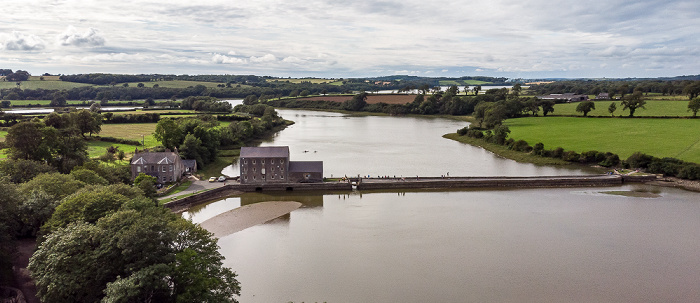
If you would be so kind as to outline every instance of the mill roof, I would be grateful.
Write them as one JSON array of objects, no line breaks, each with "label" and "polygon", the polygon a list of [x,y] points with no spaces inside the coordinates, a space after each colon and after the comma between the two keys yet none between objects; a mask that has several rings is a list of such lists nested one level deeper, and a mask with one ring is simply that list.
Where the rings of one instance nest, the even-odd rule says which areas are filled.
[{"label": "mill roof", "polygon": [[179,155],[174,152],[145,152],[143,153],[138,153],[133,156],[131,164],[174,164]]},{"label": "mill roof", "polygon": [[290,161],[288,170],[290,173],[297,172],[313,173],[317,172],[322,173],[323,171],[323,161]]},{"label": "mill roof", "polygon": [[242,158],[289,158],[289,146],[271,146],[269,147],[241,147],[240,156]]}]

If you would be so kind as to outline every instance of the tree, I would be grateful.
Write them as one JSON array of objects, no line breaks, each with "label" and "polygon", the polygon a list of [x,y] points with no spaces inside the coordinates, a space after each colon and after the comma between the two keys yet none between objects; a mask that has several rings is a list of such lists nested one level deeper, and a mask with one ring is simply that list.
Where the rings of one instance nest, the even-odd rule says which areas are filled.
[{"label": "tree", "polygon": [[65,93],[61,92],[55,92],[53,98],[49,105],[52,107],[61,107],[65,106],[67,102]]},{"label": "tree", "polygon": [[479,91],[483,88],[479,85],[477,85],[473,87],[474,94],[477,95],[479,94]]},{"label": "tree", "polygon": [[79,132],[85,138],[85,133],[89,133],[91,137],[93,133],[98,134],[101,130],[101,126],[103,121],[102,116],[98,113],[94,113],[89,110],[78,110],[70,113],[70,119],[73,125]]},{"label": "tree", "polygon": [[36,282],[40,300],[47,302],[236,302],[235,296],[240,295],[240,286],[233,271],[223,266],[221,255],[213,235],[200,227],[142,198],[135,198],[124,204],[121,210],[104,215],[94,224],[77,221],[55,231],[40,245],[31,259],[29,268]]},{"label": "tree", "polygon": [[639,91],[637,91],[632,94],[622,98],[621,105],[623,106],[623,110],[629,109],[630,111],[629,117],[633,117],[635,111],[639,108],[645,109],[646,102],[643,97],[642,93]]},{"label": "tree", "polygon": [[70,175],[74,177],[77,180],[85,183],[91,185],[109,185],[108,181],[100,176],[95,172],[91,170],[86,169],[76,169],[70,172]]},{"label": "tree", "polygon": [[684,86],[683,90],[683,94],[687,95],[689,96],[689,100],[695,99],[696,97],[700,95],[700,81],[693,81],[693,82]]},{"label": "tree", "polygon": [[348,100],[344,102],[344,109],[351,111],[362,111],[367,104],[366,99],[367,101],[367,94],[368,93],[364,92],[353,96],[352,100]]},{"label": "tree", "polygon": [[145,86],[144,83],[138,83],[137,86],[139,88],[143,88]]},{"label": "tree", "polygon": [[17,184],[27,182],[29,181],[38,175],[43,173],[56,172],[55,168],[45,163],[45,162],[21,159],[17,159],[10,161],[0,161],[0,175],[8,176],[10,181]]},{"label": "tree", "polygon": [[614,112],[616,111],[617,107],[615,103],[616,102],[611,102],[610,106],[608,108],[608,112],[612,115],[610,116],[614,116]]},{"label": "tree", "polygon": [[179,145],[184,138],[183,132],[179,127],[175,121],[175,120],[167,118],[168,119],[161,119],[157,124],[154,134],[155,139],[159,141],[162,145],[169,149],[173,149]]},{"label": "tree", "polygon": [[5,77],[6,81],[26,81],[28,80],[30,75],[31,74],[26,71],[22,70],[18,70],[15,72],[10,74]]},{"label": "tree", "polygon": [[11,127],[8,132],[5,144],[9,149],[9,154],[11,159],[18,159],[35,160],[39,161],[44,160],[49,160],[51,157],[51,152],[50,147],[45,139],[46,127],[42,123],[30,122],[21,122]]},{"label": "tree", "polygon": [[157,178],[143,173],[141,173],[134,179],[134,184],[137,188],[141,189],[146,197],[151,198],[155,196],[156,192],[155,185],[158,183]]},{"label": "tree", "polygon": [[583,115],[585,118],[590,111],[595,109],[595,105],[594,102],[590,101],[583,101],[579,103],[576,108],[576,111],[579,112],[583,113]]},{"label": "tree", "polygon": [[688,111],[692,111],[693,113],[693,117],[697,117],[697,113],[700,109],[700,97],[697,97],[689,101],[688,106]]},{"label": "tree", "polygon": [[555,102],[551,100],[543,100],[538,102],[541,107],[543,112],[543,116],[545,116],[549,113],[551,113],[555,110],[554,109]]}]

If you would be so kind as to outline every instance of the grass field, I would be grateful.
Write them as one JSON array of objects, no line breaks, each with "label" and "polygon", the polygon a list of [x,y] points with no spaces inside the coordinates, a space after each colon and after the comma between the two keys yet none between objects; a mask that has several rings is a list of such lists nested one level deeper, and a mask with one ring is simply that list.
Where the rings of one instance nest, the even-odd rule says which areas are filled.
[{"label": "grass field", "polygon": [[8,132],[6,131],[0,131],[0,142],[4,142]]},{"label": "grass field", "polygon": [[[692,116],[692,113],[687,111],[688,101],[669,101],[647,100],[646,109],[637,109],[635,112],[635,117],[654,116],[683,117],[688,117]],[[596,109],[588,113],[589,116],[610,116],[608,109],[610,103],[615,102],[617,109],[614,113],[617,116],[629,116],[629,110],[623,111],[620,101],[594,101]],[[576,103],[564,103],[555,105],[553,115],[574,115],[581,116],[583,115],[575,110],[579,103],[575,102]]]},{"label": "grass field", "polygon": [[153,136],[157,123],[135,123],[131,124],[103,124],[99,136],[120,138],[132,140],[142,141],[142,134],[145,142],[145,146],[148,147],[159,145],[157,141]]},{"label": "grass field", "polygon": [[453,86],[451,85],[463,86],[482,85],[491,83],[492,82],[488,82],[476,80],[440,80],[439,83],[442,86]]},{"label": "grass field", "polygon": [[672,157],[700,164],[700,119],[633,119],[617,118],[611,119],[593,118],[557,117],[532,117],[505,120],[505,124],[512,130],[509,137],[518,140],[526,140],[531,146],[541,141],[547,149],[554,149],[558,147],[579,152],[593,150],[616,153],[624,160],[636,151],[658,157]]},{"label": "grass field", "polygon": [[[190,81],[185,81],[175,80],[173,81],[163,81],[141,82],[129,82],[129,87],[137,87],[138,83],[143,83],[145,87],[153,87],[154,84],[158,84],[159,87],[170,88],[186,88],[191,86],[202,85],[209,88],[216,88],[220,84],[224,84],[226,83],[212,82]],[[116,86],[122,86],[123,84],[121,83]]]},{"label": "grass field", "polygon": [[[54,81],[48,80],[40,81],[42,80],[32,80],[31,77],[29,81],[22,81],[20,88],[23,89],[41,89],[54,90],[71,89],[76,87],[91,86],[91,84],[78,83],[72,82],[66,82],[58,80]],[[16,82],[0,81],[0,89],[14,88],[17,87]]]},{"label": "grass field", "polygon": [[342,81],[338,81],[334,79],[314,78],[290,78],[288,79],[280,78],[278,79],[271,79],[267,81],[270,82],[283,82],[296,83],[296,84],[304,82],[309,82],[315,84],[329,83],[340,82],[342,85]]}]

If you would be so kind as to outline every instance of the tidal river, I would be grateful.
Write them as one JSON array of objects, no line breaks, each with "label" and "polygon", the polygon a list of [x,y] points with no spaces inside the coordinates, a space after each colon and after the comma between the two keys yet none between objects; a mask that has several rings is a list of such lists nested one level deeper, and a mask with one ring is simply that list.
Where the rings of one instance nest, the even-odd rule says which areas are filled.
[{"label": "tidal river", "polygon": [[[594,188],[377,192],[305,193],[297,192],[245,194],[193,208],[183,215],[198,223],[244,205],[266,201],[299,201],[302,207],[283,217],[223,237],[218,241],[226,264],[237,272],[243,288],[240,302],[700,302],[700,194],[673,189],[634,185],[620,187]],[[459,176],[569,175],[589,173],[585,171],[522,164],[499,158],[483,150],[441,138],[443,134],[462,128],[465,123],[442,119],[379,117],[356,117],[324,112],[280,110],[281,115],[296,123],[262,145],[289,145],[292,160],[323,160],[325,176],[359,175],[436,176],[447,174]],[[225,174],[237,176],[236,169],[229,169]]]}]

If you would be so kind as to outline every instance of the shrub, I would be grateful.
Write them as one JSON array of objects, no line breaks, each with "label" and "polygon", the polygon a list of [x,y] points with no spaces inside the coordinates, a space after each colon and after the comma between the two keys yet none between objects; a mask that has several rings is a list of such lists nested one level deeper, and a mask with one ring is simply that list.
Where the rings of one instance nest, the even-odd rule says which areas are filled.
[{"label": "shrub", "polygon": [[551,151],[553,152],[552,153],[551,157],[556,158],[562,158],[564,153],[564,149],[562,147],[558,147],[554,149],[556,150]]},{"label": "shrub", "polygon": [[538,143],[536,143],[532,150],[535,155],[544,156],[544,144],[540,142]]},{"label": "shrub", "polygon": [[573,151],[566,151],[568,152],[564,152],[562,156],[562,159],[569,162],[579,162],[581,157],[577,152]]},{"label": "shrub", "polygon": [[605,159],[602,161],[598,164],[604,167],[610,167],[618,165],[620,162],[619,156],[617,154],[613,154],[609,152],[605,153]]},{"label": "shrub", "polygon": [[677,176],[677,177],[685,179],[693,180],[697,180],[700,179],[700,165],[699,165],[692,163],[685,163],[680,170]]},{"label": "shrub", "polygon": [[626,163],[632,168],[647,168],[652,161],[653,157],[639,152],[634,152],[631,156],[627,158]]},{"label": "shrub", "polygon": [[512,148],[511,149],[513,150],[525,152],[529,152],[533,149],[526,141],[522,140],[518,140],[512,144]]},{"label": "shrub", "polygon": [[469,127],[463,127],[465,128],[458,129],[457,132],[458,135],[462,136],[466,135],[469,129],[467,128]]}]

